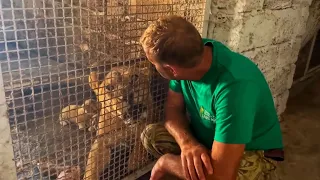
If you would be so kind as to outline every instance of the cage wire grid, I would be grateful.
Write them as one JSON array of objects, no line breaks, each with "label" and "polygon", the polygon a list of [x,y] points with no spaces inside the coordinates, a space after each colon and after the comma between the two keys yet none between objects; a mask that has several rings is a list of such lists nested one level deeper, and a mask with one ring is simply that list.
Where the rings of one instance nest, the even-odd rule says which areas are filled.
[{"label": "cage wire grid", "polygon": [[[93,179],[122,179],[155,161],[143,148],[139,138],[143,128],[147,124],[163,120],[163,105],[165,98],[168,84],[146,60],[138,40],[149,23],[164,15],[173,14],[184,16],[196,26],[201,33],[204,13],[205,0],[69,0],[0,0],[1,29],[0,34],[0,62],[6,100],[16,168],[18,179],[61,179]],[[92,170],[96,166],[100,167]]]}]

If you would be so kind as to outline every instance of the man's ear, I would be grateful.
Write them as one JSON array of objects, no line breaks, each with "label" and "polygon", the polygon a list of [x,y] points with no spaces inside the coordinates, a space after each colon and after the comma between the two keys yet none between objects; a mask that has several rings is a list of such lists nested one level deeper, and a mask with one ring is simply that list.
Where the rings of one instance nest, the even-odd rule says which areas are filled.
[{"label": "man's ear", "polygon": [[164,69],[168,72],[175,77],[176,77],[177,73],[177,71],[175,67],[171,65],[166,64],[162,66],[164,67]]}]

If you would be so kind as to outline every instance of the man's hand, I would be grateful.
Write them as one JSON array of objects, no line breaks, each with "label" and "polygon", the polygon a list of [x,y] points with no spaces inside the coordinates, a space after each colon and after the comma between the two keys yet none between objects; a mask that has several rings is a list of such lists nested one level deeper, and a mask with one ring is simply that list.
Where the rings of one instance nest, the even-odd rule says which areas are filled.
[{"label": "man's hand", "polygon": [[175,139],[179,145],[181,149],[181,161],[182,167],[184,171],[184,177],[188,180],[205,180],[205,173],[212,174],[213,170],[211,163],[209,150],[207,149],[196,141],[189,131],[189,126],[188,121],[185,115],[185,109],[183,96],[181,93],[177,93],[169,89],[166,106],[166,118],[165,127],[169,132]]},{"label": "man's hand", "polygon": [[213,169],[209,152],[204,146],[196,142],[192,142],[186,144],[181,147],[181,160],[184,172],[184,174],[187,180],[205,180],[206,178],[206,174],[211,174],[213,173]]}]

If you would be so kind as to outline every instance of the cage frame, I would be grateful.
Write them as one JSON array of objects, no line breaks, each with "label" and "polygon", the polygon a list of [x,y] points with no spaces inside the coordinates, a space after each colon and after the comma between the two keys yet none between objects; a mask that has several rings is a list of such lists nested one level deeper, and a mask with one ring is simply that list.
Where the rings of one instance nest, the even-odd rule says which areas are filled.
[{"label": "cage frame", "polygon": [[[5,92],[2,72],[0,67],[0,113],[1,111],[0,127],[4,127],[2,132],[2,136],[7,138],[0,137],[0,150],[1,154],[0,158],[0,162],[4,162],[7,168],[2,170],[0,165],[0,174],[8,180],[16,179],[17,175],[16,166],[14,162],[14,157],[12,140],[11,135],[9,122],[9,118],[6,113],[8,109],[7,107],[6,98],[4,92]],[[208,32],[209,18],[210,12],[211,0],[205,0],[203,9],[204,13],[203,15],[202,30],[201,34],[204,39],[208,36]],[[151,170],[155,162],[155,161],[149,164],[143,168],[138,170],[132,174],[131,174],[124,178],[126,180],[136,179],[136,178],[140,177],[146,173]],[[140,60],[146,60],[145,56],[142,57],[128,60],[127,61],[117,62],[113,64],[108,64],[108,66],[115,66],[123,64],[130,64],[130,62],[136,62]],[[11,27],[6,27],[2,25],[4,32],[5,28],[13,28]]]}]

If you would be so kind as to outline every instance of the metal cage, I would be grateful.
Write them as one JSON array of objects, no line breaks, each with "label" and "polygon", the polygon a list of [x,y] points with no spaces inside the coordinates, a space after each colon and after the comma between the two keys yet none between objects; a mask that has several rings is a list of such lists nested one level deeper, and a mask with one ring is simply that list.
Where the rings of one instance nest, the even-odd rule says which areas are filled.
[{"label": "metal cage", "polygon": [[[138,41],[140,36],[149,23],[163,15],[172,14],[182,15],[189,20],[201,31],[203,25],[205,0],[1,0],[0,62],[13,147],[16,170],[18,179],[58,179],[70,172],[76,172],[71,179],[123,179],[127,177],[138,178],[144,168],[150,166],[154,160],[142,147],[139,137],[142,128],[149,123],[163,120],[163,102],[165,98],[167,84],[147,62]],[[84,177],[91,167],[98,167],[103,171],[92,171],[90,177]],[[99,153],[92,156],[95,147]]]}]

